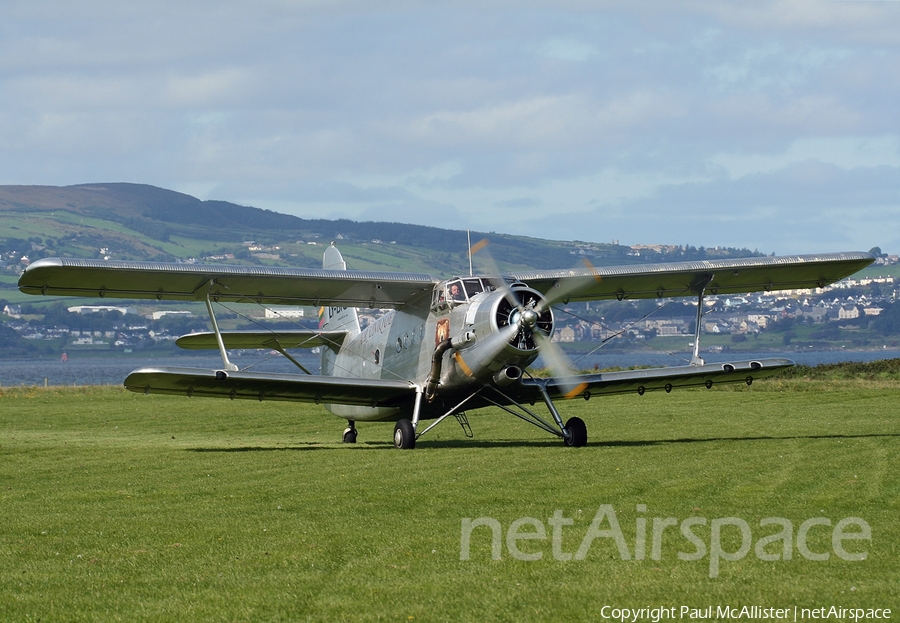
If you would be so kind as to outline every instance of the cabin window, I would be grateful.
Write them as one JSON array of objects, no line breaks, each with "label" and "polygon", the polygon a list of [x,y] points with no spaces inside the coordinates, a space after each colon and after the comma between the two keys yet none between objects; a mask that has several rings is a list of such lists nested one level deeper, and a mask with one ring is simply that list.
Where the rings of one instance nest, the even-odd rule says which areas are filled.
[{"label": "cabin window", "polygon": [[464,279],[463,284],[467,297],[470,299],[477,294],[483,292],[485,288],[483,283],[481,279],[473,278],[469,279]]},{"label": "cabin window", "polygon": [[461,280],[450,281],[447,287],[448,296],[449,300],[455,303],[463,303],[467,301],[466,293]]},{"label": "cabin window", "polygon": [[453,306],[470,302],[473,297],[483,292],[494,290],[488,281],[476,277],[456,278],[439,285],[435,290],[433,296],[432,308],[436,311],[444,310]]}]

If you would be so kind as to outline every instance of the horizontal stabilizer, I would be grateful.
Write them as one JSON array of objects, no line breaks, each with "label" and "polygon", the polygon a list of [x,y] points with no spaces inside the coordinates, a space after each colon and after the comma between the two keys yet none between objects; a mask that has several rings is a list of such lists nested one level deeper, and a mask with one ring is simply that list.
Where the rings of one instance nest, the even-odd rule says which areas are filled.
[{"label": "horizontal stabilizer", "polygon": [[347,404],[374,407],[391,407],[399,405],[413,398],[417,389],[411,382],[374,379],[342,378],[321,376],[228,371],[173,367],[149,367],[136,370],[125,379],[124,385],[128,390],[143,393],[247,399]]},{"label": "horizontal stabilizer", "polygon": [[[344,331],[308,331],[299,331],[256,332],[250,331],[226,332],[221,333],[225,347],[229,349],[267,349],[282,350],[300,348],[311,348],[325,346],[334,349],[338,349],[348,333]],[[176,340],[176,345],[183,349],[196,350],[217,349],[218,345],[215,334],[211,332],[204,332],[182,336]]]},{"label": "horizontal stabilizer", "polygon": [[715,363],[659,368],[641,369],[599,373],[569,377],[560,377],[548,379],[522,379],[522,385],[531,389],[539,400],[538,385],[544,385],[552,398],[567,398],[588,397],[598,395],[634,392],[642,394],[647,391],[689,387],[710,387],[714,384],[743,382],[750,384],[754,380],[767,377],[794,365],[793,361],[781,358],[771,358],[758,360]]}]

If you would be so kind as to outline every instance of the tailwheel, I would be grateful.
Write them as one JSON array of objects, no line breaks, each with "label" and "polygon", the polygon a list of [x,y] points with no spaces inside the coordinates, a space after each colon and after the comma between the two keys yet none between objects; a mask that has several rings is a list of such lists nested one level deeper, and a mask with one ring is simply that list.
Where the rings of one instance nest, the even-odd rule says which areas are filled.
[{"label": "tailwheel", "polygon": [[342,443],[356,443],[357,439],[357,430],[353,421],[350,421],[348,427],[344,431],[342,437]]},{"label": "tailwheel", "polygon": [[566,446],[573,447],[581,447],[587,445],[587,434],[585,422],[577,417],[571,417],[566,423],[564,430],[564,441]]},{"label": "tailwheel", "polygon": [[394,446],[398,449],[415,449],[416,436],[414,427],[409,419],[401,419],[395,424],[394,435]]}]

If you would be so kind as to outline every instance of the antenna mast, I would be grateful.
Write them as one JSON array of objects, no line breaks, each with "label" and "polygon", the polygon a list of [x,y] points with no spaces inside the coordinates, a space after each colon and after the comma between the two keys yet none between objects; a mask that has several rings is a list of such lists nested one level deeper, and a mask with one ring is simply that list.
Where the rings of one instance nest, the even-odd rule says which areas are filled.
[{"label": "antenna mast", "polygon": [[470,271],[469,275],[473,277],[472,250],[470,232],[467,228],[467,243],[468,249],[469,267]]}]

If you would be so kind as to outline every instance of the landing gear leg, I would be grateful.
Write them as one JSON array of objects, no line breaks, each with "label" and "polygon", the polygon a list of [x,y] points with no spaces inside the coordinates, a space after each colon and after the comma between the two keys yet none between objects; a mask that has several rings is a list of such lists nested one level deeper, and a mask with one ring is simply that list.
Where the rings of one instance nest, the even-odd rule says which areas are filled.
[{"label": "landing gear leg", "polygon": [[546,405],[562,434],[565,445],[569,447],[581,447],[587,445],[587,434],[585,422],[577,417],[572,417],[564,424],[544,385],[539,385],[541,393]]},{"label": "landing gear leg", "polygon": [[348,420],[348,427],[344,430],[342,438],[342,443],[356,443],[357,437],[357,430],[355,426],[355,422],[352,420]]}]

